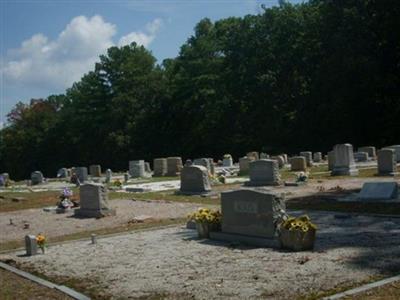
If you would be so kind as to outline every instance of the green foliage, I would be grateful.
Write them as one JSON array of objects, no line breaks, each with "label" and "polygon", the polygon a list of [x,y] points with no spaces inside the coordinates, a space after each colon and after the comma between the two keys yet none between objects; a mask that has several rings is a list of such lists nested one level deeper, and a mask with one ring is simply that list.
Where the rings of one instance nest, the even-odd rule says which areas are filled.
[{"label": "green foliage", "polygon": [[229,18],[213,22],[205,18],[197,24],[192,35],[181,47],[179,55],[158,65],[150,52],[134,43],[128,46],[110,48],[106,55],[101,56],[93,71],[88,73],[62,95],[49,97],[26,105],[19,103],[10,114],[8,126],[0,132],[0,169],[7,171],[15,178],[23,178],[36,168],[53,175],[58,167],[98,163],[116,170],[126,169],[128,160],[178,155],[185,157],[220,157],[227,152],[236,157],[254,149],[271,153],[287,152],[295,153],[308,148],[327,152],[335,143],[350,142],[356,146],[372,144],[378,147],[398,143],[400,128],[400,5],[398,1],[361,0],[335,1],[312,0],[306,3],[294,5],[282,0],[277,7],[267,8],[260,15],[248,15],[242,18]]}]

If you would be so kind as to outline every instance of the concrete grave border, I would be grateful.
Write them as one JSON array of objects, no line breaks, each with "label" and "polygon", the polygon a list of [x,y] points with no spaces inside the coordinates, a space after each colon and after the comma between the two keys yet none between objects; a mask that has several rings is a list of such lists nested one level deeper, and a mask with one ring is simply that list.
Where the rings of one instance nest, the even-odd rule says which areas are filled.
[{"label": "concrete grave border", "polygon": [[0,262],[0,268],[4,269],[24,278],[51,289],[55,289],[75,299],[80,300],[89,300],[92,299],[66,286],[62,285],[58,285],[43,279],[24,271],[18,269],[2,262]]},{"label": "concrete grave border", "polygon": [[359,287],[352,289],[339,293],[329,296],[322,298],[322,300],[334,300],[343,298],[349,296],[364,292],[374,288],[377,288],[384,285],[400,280],[400,275],[390,277],[382,280],[363,285]]}]

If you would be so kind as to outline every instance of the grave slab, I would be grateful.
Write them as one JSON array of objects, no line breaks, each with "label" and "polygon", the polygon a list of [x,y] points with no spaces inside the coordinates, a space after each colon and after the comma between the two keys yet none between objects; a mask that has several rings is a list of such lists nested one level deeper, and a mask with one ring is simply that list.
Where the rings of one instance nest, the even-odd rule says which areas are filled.
[{"label": "grave slab", "polygon": [[364,184],[357,198],[362,201],[388,200],[394,200],[398,198],[398,184],[395,182],[369,182]]}]

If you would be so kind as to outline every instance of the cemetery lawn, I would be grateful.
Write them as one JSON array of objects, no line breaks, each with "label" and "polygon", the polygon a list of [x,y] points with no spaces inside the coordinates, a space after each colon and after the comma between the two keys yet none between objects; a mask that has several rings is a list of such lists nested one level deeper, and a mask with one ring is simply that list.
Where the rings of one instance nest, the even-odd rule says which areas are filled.
[{"label": "cemetery lawn", "polygon": [[5,300],[12,300],[16,299],[21,300],[32,300],[46,299],[63,300],[73,300],[70,297],[54,289],[52,289],[42,286],[8,271],[0,268],[0,299]]},{"label": "cemetery lawn", "polygon": [[60,192],[56,191],[45,191],[41,192],[5,192],[0,194],[0,212],[6,212],[25,209],[38,208],[49,206],[55,206],[59,199]]}]

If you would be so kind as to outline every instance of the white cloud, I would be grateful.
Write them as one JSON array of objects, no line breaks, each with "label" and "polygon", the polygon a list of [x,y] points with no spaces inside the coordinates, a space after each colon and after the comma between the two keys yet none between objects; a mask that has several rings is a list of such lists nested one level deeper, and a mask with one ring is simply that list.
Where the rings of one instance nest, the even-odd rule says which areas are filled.
[{"label": "white cloud", "polygon": [[[78,81],[84,73],[92,70],[100,54],[104,54],[108,48],[116,44],[113,40],[118,30],[115,25],[104,21],[101,16],[96,15],[90,18],[80,16],[74,17],[56,39],[51,40],[42,33],[35,34],[30,39],[23,41],[20,48],[8,51],[8,55],[0,66],[0,71],[8,85],[24,89],[35,88],[41,88],[48,91],[48,93],[59,92],[71,86],[74,81]],[[162,23],[162,19],[157,19],[146,25],[144,32],[138,31],[130,33],[120,38],[118,45],[125,45],[134,41],[141,45],[148,46],[154,39]]]},{"label": "white cloud", "polygon": [[133,42],[135,42],[140,45],[142,45],[146,47],[153,41],[156,36],[156,35],[163,24],[162,20],[157,18],[151,22],[146,25],[146,33],[140,31],[136,32],[132,32],[120,38],[118,45],[121,46],[129,44]]}]

